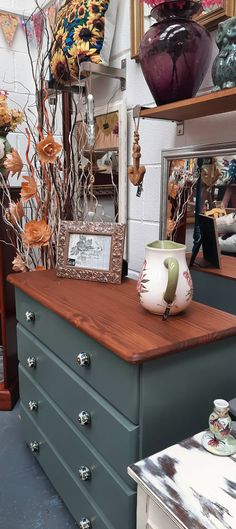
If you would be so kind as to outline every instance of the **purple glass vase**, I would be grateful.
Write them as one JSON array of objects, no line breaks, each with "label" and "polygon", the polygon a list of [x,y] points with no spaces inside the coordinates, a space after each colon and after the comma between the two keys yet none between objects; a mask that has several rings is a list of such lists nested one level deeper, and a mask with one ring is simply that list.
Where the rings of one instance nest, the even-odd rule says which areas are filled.
[{"label": "purple glass vase", "polygon": [[146,81],[157,105],[160,105],[192,97],[196,94],[201,84],[209,66],[211,55],[212,45],[209,33],[205,28],[190,18],[199,11],[200,3],[193,0],[167,0],[152,9],[151,16],[158,21],[146,33],[141,43],[139,57],[143,73]]}]

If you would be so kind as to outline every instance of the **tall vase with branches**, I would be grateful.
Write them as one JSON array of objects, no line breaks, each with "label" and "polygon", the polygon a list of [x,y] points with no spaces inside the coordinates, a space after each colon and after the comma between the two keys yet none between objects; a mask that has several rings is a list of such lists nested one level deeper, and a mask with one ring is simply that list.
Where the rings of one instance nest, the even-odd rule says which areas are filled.
[{"label": "tall vase with branches", "polygon": [[[50,55],[54,40],[53,28],[49,26],[47,15],[36,1],[36,11],[41,14],[43,29],[36,62],[32,54],[30,43],[26,33],[28,52],[35,89],[35,106],[27,105],[24,109],[24,118],[26,125],[24,133],[27,140],[27,147],[24,161],[16,150],[5,155],[4,168],[8,173],[8,178],[4,178],[4,171],[0,172],[0,184],[3,190],[2,207],[4,219],[9,229],[10,244],[15,247],[16,253],[13,263],[13,271],[28,271],[34,269],[45,269],[55,267],[60,219],[85,220],[92,201],[96,207],[97,200],[94,194],[91,184],[93,180],[93,168],[91,159],[84,161],[84,150],[87,139],[82,100],[84,94],[82,86],[75,97],[69,82],[67,87],[70,91],[73,110],[70,130],[67,140],[67,152],[64,151],[61,140],[56,138],[56,126],[58,114],[61,119],[61,111],[62,101],[60,88],[55,87],[53,95],[53,105],[49,104],[51,95],[45,82],[50,76]],[[22,179],[20,194],[20,199],[16,202],[12,202],[9,188],[12,178],[15,174]],[[74,137],[78,119],[82,123],[85,132],[76,143]]]}]

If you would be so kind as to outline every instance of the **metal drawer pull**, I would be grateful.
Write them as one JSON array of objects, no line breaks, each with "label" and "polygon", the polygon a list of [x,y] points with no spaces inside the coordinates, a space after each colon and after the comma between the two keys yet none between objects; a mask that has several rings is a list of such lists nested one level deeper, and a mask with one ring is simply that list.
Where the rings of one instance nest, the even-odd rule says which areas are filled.
[{"label": "metal drawer pull", "polygon": [[80,367],[87,367],[90,363],[90,357],[88,353],[82,352],[80,353],[79,353],[77,357],[77,361]]},{"label": "metal drawer pull", "polygon": [[81,480],[82,481],[86,481],[90,479],[91,479],[91,470],[86,465],[82,465],[79,469],[79,476]]},{"label": "metal drawer pull", "polygon": [[29,443],[30,451],[31,449],[32,453],[38,453],[39,451],[39,443],[37,441],[33,441]]},{"label": "metal drawer pull", "polygon": [[78,420],[81,425],[87,425],[91,422],[91,418],[90,413],[84,410],[80,412],[78,416]]},{"label": "metal drawer pull", "polygon": [[28,407],[31,412],[39,410],[38,409],[38,402],[34,400],[30,400],[28,404]]},{"label": "metal drawer pull", "polygon": [[83,517],[80,521],[79,524],[79,528],[82,529],[91,529],[92,527],[92,525],[90,521],[87,517]]},{"label": "metal drawer pull", "polygon": [[27,322],[31,322],[35,320],[35,313],[31,311],[26,311],[25,316],[25,318]]},{"label": "metal drawer pull", "polygon": [[37,364],[36,358],[32,356],[33,357],[29,356],[27,359],[27,366],[30,368],[36,368]]}]

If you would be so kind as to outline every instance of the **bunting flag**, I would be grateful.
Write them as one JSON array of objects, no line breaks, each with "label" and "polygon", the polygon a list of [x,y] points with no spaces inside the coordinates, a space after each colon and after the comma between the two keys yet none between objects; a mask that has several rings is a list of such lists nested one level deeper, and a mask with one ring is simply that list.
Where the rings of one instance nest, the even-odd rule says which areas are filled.
[{"label": "bunting flag", "polygon": [[16,15],[6,14],[0,13],[0,24],[6,40],[9,46],[12,44],[18,25],[19,21],[19,17]]},{"label": "bunting flag", "polygon": [[55,6],[52,6],[48,8],[47,12],[50,28],[53,32],[53,30],[55,24],[56,14],[56,10]]},{"label": "bunting flag", "polygon": [[33,15],[32,16],[34,28],[34,31],[37,44],[39,46],[41,45],[44,21],[44,18],[42,13],[40,12]]},{"label": "bunting flag", "polygon": [[26,33],[27,39],[29,43],[34,43],[35,45],[35,41],[34,26],[33,21],[31,17],[29,18],[22,18],[22,26],[25,33]]},{"label": "bunting flag", "polygon": [[8,45],[11,46],[19,23],[27,36],[28,42],[36,46],[40,47],[42,43],[42,37],[44,29],[44,13],[48,19],[51,30],[53,30],[55,23],[58,7],[62,0],[57,0],[56,7],[54,4],[43,10],[36,13],[29,17],[19,16],[15,14],[11,13],[0,12],[0,25]]}]

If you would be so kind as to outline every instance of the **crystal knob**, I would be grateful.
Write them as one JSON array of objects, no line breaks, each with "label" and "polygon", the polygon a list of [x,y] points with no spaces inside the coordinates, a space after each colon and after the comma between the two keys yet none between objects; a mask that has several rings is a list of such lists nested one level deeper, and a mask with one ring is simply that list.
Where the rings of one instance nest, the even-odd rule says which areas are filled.
[{"label": "crystal knob", "polygon": [[29,356],[27,359],[27,366],[30,368],[36,368],[37,363],[36,358],[32,356],[33,357]]},{"label": "crystal knob", "polygon": [[78,416],[78,420],[81,425],[87,425],[91,422],[91,418],[90,413],[84,410],[80,412]]},{"label": "crystal knob", "polygon": [[39,443],[37,441],[33,441],[29,443],[30,451],[31,449],[32,453],[38,453],[39,451]]},{"label": "crystal knob", "polygon": [[84,517],[80,520],[79,525],[79,529],[91,529],[92,527],[92,525],[90,521],[87,517]]},{"label": "crystal knob", "polygon": [[31,322],[35,320],[35,316],[34,312],[30,311],[26,311],[25,316],[25,318],[27,322]]},{"label": "crystal knob", "polygon": [[79,476],[82,481],[86,481],[90,479],[91,479],[91,470],[86,465],[82,465],[79,469]]},{"label": "crystal knob", "polygon": [[88,353],[82,352],[80,353],[79,353],[77,357],[77,361],[80,367],[85,367],[89,365],[90,363],[90,357]]},{"label": "crystal knob", "polygon": [[33,400],[30,400],[28,404],[28,407],[31,412],[39,410],[38,409],[38,405],[37,401]]}]

